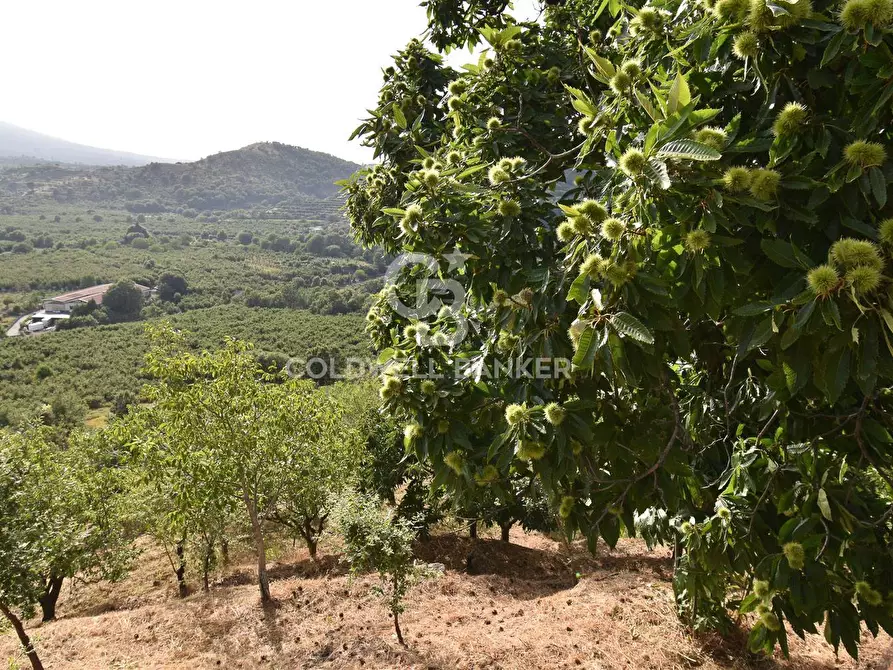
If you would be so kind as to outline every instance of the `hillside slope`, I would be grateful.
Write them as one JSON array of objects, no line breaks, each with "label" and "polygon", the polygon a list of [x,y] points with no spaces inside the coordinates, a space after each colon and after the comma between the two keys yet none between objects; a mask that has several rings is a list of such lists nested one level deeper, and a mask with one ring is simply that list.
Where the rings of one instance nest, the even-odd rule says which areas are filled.
[{"label": "hillside slope", "polygon": [[[745,652],[746,626],[724,643],[716,636],[694,636],[675,616],[670,578],[673,563],[667,550],[647,552],[639,541],[622,539],[617,549],[593,557],[580,547],[569,550],[542,536],[515,532],[511,546],[491,538],[476,541],[443,533],[417,548],[420,560],[445,564],[445,574],[420,584],[408,597],[407,610],[401,617],[408,646],[400,647],[381,601],[369,593],[377,580],[371,574],[351,581],[331,546],[325,546],[318,566],[308,559],[306,550],[284,549],[271,569],[274,604],[260,608],[251,557],[243,552],[217,576],[209,594],[197,592],[182,600],[177,599],[169,565],[161,550],[148,544],[138,567],[123,584],[82,586],[72,595],[65,588],[58,621],[40,625],[31,621],[31,633],[48,668],[59,670],[96,670],[110,668],[162,668],[173,669],[254,668],[473,669],[691,670],[888,670],[893,662],[891,639],[883,634],[873,641],[867,633],[858,664],[844,654],[838,661],[821,636],[810,636],[803,642],[790,633],[791,659],[755,657]],[[0,663],[11,656],[23,663],[11,632],[0,636]],[[467,557],[474,553],[475,574],[466,573]]]},{"label": "hillside slope", "polygon": [[112,166],[116,165],[137,166],[164,159],[131,153],[98,148],[71,142],[26,129],[0,121],[0,158],[20,159],[23,163],[29,158],[39,161],[50,161],[90,165]]},{"label": "hillside slope", "polygon": [[253,144],[238,150],[219,153],[195,162],[179,163],[154,163],[138,167],[83,167],[59,165],[39,165],[8,169],[0,173],[0,204],[15,207],[47,200],[63,203],[85,203],[123,208],[139,213],[248,209],[255,210],[276,208],[280,214],[302,217],[334,211],[341,203],[337,198],[339,189],[334,182],[348,177],[361,166],[330,155],[276,142]]}]

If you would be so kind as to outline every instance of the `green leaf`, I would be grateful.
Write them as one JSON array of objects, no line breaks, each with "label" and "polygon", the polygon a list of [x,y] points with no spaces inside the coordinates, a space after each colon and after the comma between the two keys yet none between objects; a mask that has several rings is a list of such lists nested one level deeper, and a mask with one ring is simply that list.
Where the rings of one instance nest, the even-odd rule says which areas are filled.
[{"label": "green leaf", "polygon": [[817,503],[822,514],[828,521],[832,521],[832,514],[826,491],[820,487],[817,498]]},{"label": "green leaf", "polygon": [[720,152],[709,146],[690,139],[678,139],[667,143],[658,150],[657,156],[663,158],[687,159],[703,161],[711,161],[720,159],[722,156]]},{"label": "green leaf", "polygon": [[387,362],[393,358],[396,352],[394,348],[387,348],[381,351],[377,359],[377,363],[381,365]]},{"label": "green leaf", "polygon": [[816,301],[814,300],[804,305],[799,311],[798,311],[794,325],[794,329],[801,330],[806,325],[814,312],[816,305]]},{"label": "green leaf", "polygon": [[821,310],[823,319],[826,324],[835,326],[838,330],[842,330],[842,323],[839,309],[834,299],[829,299],[821,302]]},{"label": "green leaf", "polygon": [[595,109],[591,104],[577,98],[572,99],[572,106],[578,111],[587,116],[593,117],[597,113]]},{"label": "green leaf", "polygon": [[797,257],[792,245],[782,240],[764,238],[760,244],[761,248],[766,255],[771,260],[776,264],[788,268],[801,268],[802,266]]},{"label": "green leaf", "polygon": [[660,121],[661,117],[645,94],[643,93],[641,89],[635,88],[635,94],[636,98],[640,104],[652,120],[656,121]]},{"label": "green leaf", "polygon": [[885,309],[881,309],[880,313],[885,323],[890,331],[893,332],[893,315],[889,311]]},{"label": "green leaf", "polygon": [[602,537],[609,547],[615,547],[620,536],[620,521],[617,516],[609,514],[602,521],[599,527],[600,532]]},{"label": "green leaf", "polygon": [[756,326],[744,352],[748,352],[763,345],[769,341],[774,333],[772,326],[772,317],[768,316]]},{"label": "green leaf", "polygon": [[733,312],[735,315],[744,316],[755,316],[770,311],[773,307],[772,303],[761,301],[748,304],[738,308]]},{"label": "green leaf", "polygon": [[655,158],[652,158],[647,161],[645,171],[650,180],[663,190],[669,189],[671,184],[666,163]]},{"label": "green leaf", "polygon": [[877,239],[877,230],[872,226],[848,216],[842,216],[840,220],[843,225],[871,239]]},{"label": "green leaf", "polygon": [[671,87],[668,95],[667,108],[668,115],[676,112],[687,105],[691,100],[691,94],[686,80],[681,73],[678,73]]},{"label": "green leaf", "polygon": [[395,103],[392,106],[393,115],[396,122],[398,126],[402,129],[406,129],[407,125],[407,121],[403,112],[401,108]]},{"label": "green leaf", "polygon": [[587,328],[582,334],[578,343],[577,349],[572,361],[573,365],[579,368],[586,369],[591,367],[596,353],[605,340],[603,336],[604,330],[598,331],[592,328]]},{"label": "green leaf", "polygon": [[879,207],[883,208],[886,204],[887,200],[887,190],[886,181],[882,172],[879,168],[873,167],[869,172],[869,176],[873,195]]},{"label": "green leaf", "polygon": [[480,164],[468,168],[459,174],[456,179],[461,181],[463,179],[487,168],[487,164]]},{"label": "green leaf", "polygon": [[825,392],[829,404],[834,405],[840,397],[844,389],[849,378],[850,368],[850,351],[846,348],[835,351],[830,351],[825,355],[823,363],[824,374]]},{"label": "green leaf", "polygon": [[846,36],[846,31],[841,31],[830,40],[824,51],[820,65],[821,69],[832,60],[835,58],[841,47],[843,41]]},{"label": "green leaf", "polygon": [[689,116],[689,122],[693,127],[707,122],[711,120],[722,110],[706,108],[708,109],[694,110]]},{"label": "green leaf", "polygon": [[596,51],[587,47],[585,49],[586,54],[595,65],[597,70],[607,79],[611,79],[616,74],[616,69],[612,63],[599,55]]},{"label": "green leaf", "polygon": [[609,317],[609,323],[620,333],[642,343],[650,344],[654,344],[654,338],[652,334],[637,318],[626,312],[619,312]]},{"label": "green leaf", "polygon": [[569,216],[575,217],[579,215],[580,213],[578,209],[572,206],[567,205],[560,203],[558,203],[559,208],[566,214]]},{"label": "green leaf", "polygon": [[567,295],[567,300],[575,302],[582,305],[586,300],[588,296],[588,291],[590,283],[590,276],[586,273],[581,273],[572,284]]},{"label": "green leaf", "polygon": [[804,350],[800,349],[793,352],[793,356],[790,360],[783,363],[783,368],[787,387],[792,397],[805,387],[809,380],[811,372],[811,358]]},{"label": "green leaf", "polygon": [[609,4],[610,0],[602,0],[592,20],[594,21],[602,14]]}]

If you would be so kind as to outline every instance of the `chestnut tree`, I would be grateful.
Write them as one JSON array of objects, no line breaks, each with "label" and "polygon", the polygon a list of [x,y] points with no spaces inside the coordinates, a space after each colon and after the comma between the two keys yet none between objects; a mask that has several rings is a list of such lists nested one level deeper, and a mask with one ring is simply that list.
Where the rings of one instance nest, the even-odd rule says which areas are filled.
[{"label": "chestnut tree", "polygon": [[[386,71],[377,106],[355,132],[379,159],[346,183],[348,214],[359,239],[410,260],[369,311],[368,329],[388,368],[381,391],[388,411],[406,422],[406,444],[438,471],[434,482],[460,490],[486,485],[498,492],[520,475],[538,477],[569,531],[611,543],[653,520],[666,521],[647,535],[677,545],[674,587],[680,614],[695,628],[728,626],[731,612],[756,612],[749,645],[755,650],[787,649],[787,627],[800,635],[822,631],[829,643],[856,656],[861,627],[892,632],[893,449],[890,389],[893,372],[893,211],[888,207],[893,111],[893,4],[888,0],[756,0],[552,1],[535,22],[517,23],[501,1],[429,0],[429,36],[437,51],[413,40]],[[413,303],[423,275],[461,284],[460,298],[427,316],[393,306]],[[570,359],[569,375],[493,376],[494,361],[516,358]],[[479,41],[485,48],[477,61],[458,70],[445,64],[443,53]]]}]

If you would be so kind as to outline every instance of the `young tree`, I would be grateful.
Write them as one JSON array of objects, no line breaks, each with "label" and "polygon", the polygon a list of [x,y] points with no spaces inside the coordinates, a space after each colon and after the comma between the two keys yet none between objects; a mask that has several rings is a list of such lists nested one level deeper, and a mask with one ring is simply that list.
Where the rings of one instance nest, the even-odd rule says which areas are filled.
[{"label": "young tree", "polygon": [[46,511],[53,514],[53,534],[44,540],[51,544],[52,555],[44,576],[44,589],[39,601],[44,622],[55,618],[57,602],[65,579],[75,579],[82,583],[101,581],[116,581],[124,577],[135,554],[129,529],[132,512],[128,508],[131,475],[126,463],[127,456],[121,449],[111,430],[93,431],[78,430],[69,434],[62,448],[50,444],[45,457],[53,463],[48,463],[39,485],[46,488]]},{"label": "young tree", "polygon": [[343,499],[337,511],[338,527],[344,539],[346,558],[354,575],[370,570],[378,572],[381,583],[377,589],[393,617],[395,630],[399,643],[405,645],[398,616],[405,611],[403,600],[414,584],[428,574],[426,568],[415,563],[412,549],[415,533],[410,520],[396,517],[392,510],[384,509],[377,497],[355,494]]},{"label": "young tree", "polygon": [[25,652],[35,670],[43,667],[22,622],[33,614],[39,604],[45,621],[54,618],[56,603],[64,579],[74,577],[81,579],[115,579],[123,576],[133,554],[130,543],[123,530],[125,514],[121,506],[123,483],[117,461],[120,456],[101,435],[75,434],[63,450],[54,442],[52,430],[34,421],[19,431],[7,430],[0,432],[0,610],[15,630]]},{"label": "young tree", "polygon": [[184,506],[213,500],[216,507],[227,501],[240,504],[251,529],[257,558],[259,588],[263,603],[271,600],[266,564],[265,520],[284,518],[304,529],[309,519],[308,536],[315,542],[322,505],[315,493],[306,494],[302,487],[318,487],[311,475],[331,476],[322,470],[339,465],[324,462],[327,457],[321,450],[337,445],[338,410],[308,382],[286,381],[283,374],[264,371],[246,343],[231,340],[221,350],[197,355],[185,352],[182,335],[165,326],[151,331],[155,346],[147,357],[146,370],[159,382],[143,391],[152,404],[153,430],[146,439],[164,452],[174,468],[182,471],[175,477]]},{"label": "young tree", "polygon": [[[893,231],[886,207],[893,166],[887,159],[893,133],[889,58],[893,9],[889,0],[826,1],[660,0],[652,4],[574,0],[550,4],[539,23],[518,24],[504,13],[505,2],[428,2],[431,38],[444,50],[482,37],[489,45],[478,61],[460,74],[414,40],[387,71],[378,106],[356,132],[381,160],[347,184],[349,217],[360,239],[390,252],[426,253],[437,262],[425,271],[461,284],[463,300],[421,321],[393,312],[397,297],[413,305],[419,271],[398,277],[369,313],[369,332],[393,367],[383,389],[390,412],[407,420],[407,442],[455,488],[471,486],[470,478],[449,473],[458,462],[473,472],[526,468],[540,479],[570,528],[613,544],[624,527],[634,533],[634,512],[660,506],[674,515],[679,546],[675,584],[680,611],[695,627],[728,625],[728,608],[761,613],[751,635],[751,649],[787,648],[785,621],[800,636],[823,625],[827,641],[856,655],[860,626],[893,631],[885,585],[891,583],[893,464],[890,388],[893,377],[893,294],[889,277]],[[485,375],[496,359],[572,359],[568,378]],[[459,343],[450,338],[457,313],[475,325]],[[443,377],[428,394],[413,369],[433,370]],[[479,445],[482,426],[496,428],[497,439]],[[456,374],[455,360],[467,361],[470,374]]]},{"label": "young tree", "polygon": [[162,545],[175,576],[180,598],[188,596],[187,570],[190,554],[195,552],[201,569],[203,590],[210,591],[210,572],[216,564],[215,545],[225,539],[227,530],[235,515],[235,501],[222,494],[213,481],[206,478],[204,469],[209,465],[199,458],[183,458],[186,453],[179,445],[169,445],[162,430],[164,417],[148,407],[128,415],[122,426],[133,451],[136,470],[140,474],[141,485],[134,490],[133,505],[139,511],[143,529]]},{"label": "young tree", "polygon": [[308,418],[310,426],[306,426],[301,441],[294,445],[278,496],[267,517],[289,528],[303,538],[312,559],[316,560],[318,543],[328,518],[333,500],[356,484],[364,458],[364,433],[360,424],[352,419],[361,407],[345,403],[340,394],[319,391],[315,403],[315,418]]}]

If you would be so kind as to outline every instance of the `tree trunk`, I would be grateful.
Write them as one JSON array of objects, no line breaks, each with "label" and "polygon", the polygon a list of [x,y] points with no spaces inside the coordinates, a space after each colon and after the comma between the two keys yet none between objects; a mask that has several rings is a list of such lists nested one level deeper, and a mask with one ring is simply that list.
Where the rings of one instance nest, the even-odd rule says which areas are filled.
[{"label": "tree trunk", "polygon": [[262,603],[267,603],[272,600],[270,591],[269,582],[266,565],[266,560],[265,541],[261,524],[259,518],[255,501],[250,498],[246,491],[243,496],[250,518],[254,540],[257,557],[258,571],[258,581],[260,590],[260,594]]},{"label": "tree trunk", "polygon": [[469,534],[471,539],[478,539],[478,523],[476,519],[470,523],[469,528]]},{"label": "tree trunk", "polygon": [[303,522],[303,527],[301,534],[305,542],[309,552],[310,557],[315,563],[317,560],[317,550],[319,537],[322,531],[324,521],[320,519],[319,527],[315,529],[312,523],[312,519],[305,519]]},{"label": "tree trunk", "polygon": [[44,670],[44,667],[28,635],[27,634],[21,621],[7,606],[0,601],[0,612],[7,618],[14,629],[17,635],[21,645],[31,664],[33,670]]},{"label": "tree trunk", "polygon": [[500,524],[501,534],[501,541],[506,543],[510,542],[510,530],[514,522],[509,522],[505,524]]},{"label": "tree trunk", "polygon": [[206,544],[203,560],[203,591],[208,594],[209,591],[209,573],[214,550],[214,543],[212,541]]},{"label": "tree trunk", "polygon": [[56,607],[63,583],[65,577],[51,574],[46,583],[44,592],[39,601],[42,611],[42,621],[47,622],[56,618]]},{"label": "tree trunk", "polygon": [[178,594],[180,598],[185,598],[188,594],[188,590],[185,578],[186,567],[185,552],[185,540],[181,540],[177,542],[175,550],[178,560],[178,564],[175,572],[177,580],[178,590]]},{"label": "tree trunk", "polygon": [[405,642],[403,638],[402,633],[399,622],[399,615],[397,611],[394,611],[393,614],[395,629],[398,641],[402,646],[406,646]]},{"label": "tree trunk", "polygon": [[221,559],[224,566],[229,565],[229,541],[225,538],[221,540]]}]

